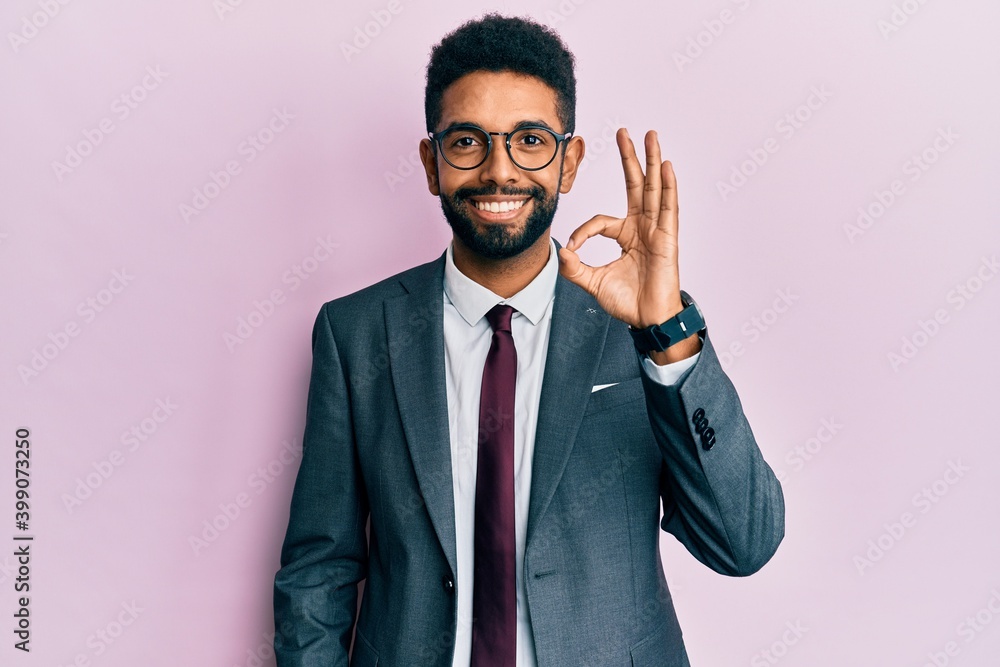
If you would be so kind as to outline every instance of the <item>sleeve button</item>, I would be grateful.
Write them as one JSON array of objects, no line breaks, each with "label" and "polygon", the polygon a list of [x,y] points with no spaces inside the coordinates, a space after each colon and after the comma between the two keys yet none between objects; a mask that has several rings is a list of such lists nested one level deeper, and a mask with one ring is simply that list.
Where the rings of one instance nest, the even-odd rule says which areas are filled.
[{"label": "sleeve button", "polygon": [[712,428],[707,428],[702,432],[701,437],[703,449],[710,450],[714,445],[716,441],[715,433]]}]

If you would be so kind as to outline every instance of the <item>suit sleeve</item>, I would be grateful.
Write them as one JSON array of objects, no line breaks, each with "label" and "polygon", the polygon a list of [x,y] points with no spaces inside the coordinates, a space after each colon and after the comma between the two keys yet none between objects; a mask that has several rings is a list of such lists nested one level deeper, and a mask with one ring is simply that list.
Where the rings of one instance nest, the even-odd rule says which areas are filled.
[{"label": "suit sleeve", "polygon": [[763,458],[742,408],[736,389],[722,368],[706,329],[698,359],[678,383],[671,385],[656,383],[644,369],[641,374],[647,401],[647,411],[654,436],[663,455],[660,488],[664,511],[660,527],[675,536],[697,559],[717,572],[732,576],[747,576],[759,570],[773,555],[784,535],[784,502],[782,489],[772,470]]},{"label": "suit sleeve", "polygon": [[323,305],[316,319],[312,336],[313,359],[308,394],[302,459],[293,490],[288,525],[280,556],[280,566],[274,581],[275,652],[278,667],[346,667],[356,613],[358,582],[366,577],[368,545],[365,530],[369,507],[355,447],[345,377],[328,315],[328,305]]}]

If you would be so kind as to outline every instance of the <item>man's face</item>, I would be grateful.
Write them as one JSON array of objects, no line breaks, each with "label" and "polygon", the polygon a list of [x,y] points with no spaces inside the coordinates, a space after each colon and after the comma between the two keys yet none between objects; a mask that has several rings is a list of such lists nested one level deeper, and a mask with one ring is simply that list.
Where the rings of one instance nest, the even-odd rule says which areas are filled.
[{"label": "man's face", "polygon": [[[574,136],[565,147],[561,145],[555,159],[543,169],[531,171],[520,168],[512,162],[506,150],[503,136],[492,136],[493,146],[485,162],[475,169],[463,170],[450,166],[440,154],[435,155],[429,139],[422,140],[420,150],[431,193],[440,197],[443,212],[457,239],[477,255],[491,259],[504,259],[515,256],[534,244],[551,225],[560,192],[570,192],[582,154],[582,141]],[[442,98],[442,117],[436,132],[458,123],[470,123],[492,132],[512,131],[517,123],[527,121],[544,125],[559,133],[565,132],[557,116],[557,93],[538,78],[507,72],[475,71],[462,77],[446,88]],[[492,212],[481,208],[503,202],[519,208],[504,212]]]}]

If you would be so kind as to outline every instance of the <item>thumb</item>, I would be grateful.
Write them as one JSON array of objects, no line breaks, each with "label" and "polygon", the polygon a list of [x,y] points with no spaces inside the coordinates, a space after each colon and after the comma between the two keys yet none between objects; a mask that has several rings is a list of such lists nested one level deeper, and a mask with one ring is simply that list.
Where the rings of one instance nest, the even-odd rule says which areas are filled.
[{"label": "thumb", "polygon": [[594,268],[583,263],[575,252],[564,246],[559,249],[559,272],[566,279],[589,292],[588,286],[594,273]]}]

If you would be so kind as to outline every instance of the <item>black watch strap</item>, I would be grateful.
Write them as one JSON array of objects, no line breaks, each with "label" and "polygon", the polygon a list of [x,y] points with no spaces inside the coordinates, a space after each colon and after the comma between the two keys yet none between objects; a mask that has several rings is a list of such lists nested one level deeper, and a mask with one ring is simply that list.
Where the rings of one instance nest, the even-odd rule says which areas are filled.
[{"label": "black watch strap", "polygon": [[698,306],[685,291],[681,290],[681,299],[684,309],[674,317],[659,325],[654,325],[641,329],[635,329],[629,325],[628,329],[638,350],[643,353],[654,351],[662,351],[674,344],[706,328],[705,320]]}]

